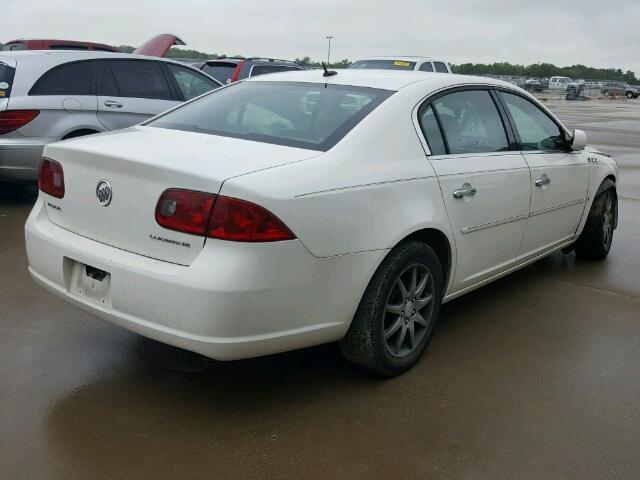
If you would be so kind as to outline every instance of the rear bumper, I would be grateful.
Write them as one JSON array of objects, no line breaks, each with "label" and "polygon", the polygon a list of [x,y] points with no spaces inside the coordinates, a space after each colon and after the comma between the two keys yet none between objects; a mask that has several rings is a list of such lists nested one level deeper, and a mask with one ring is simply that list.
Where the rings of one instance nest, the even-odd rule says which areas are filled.
[{"label": "rear bumper", "polygon": [[[25,231],[30,273],[37,282],[69,303],[110,322],[147,337],[219,360],[230,360],[270,354],[338,340],[346,333],[367,283],[384,252],[368,252],[321,259],[312,256],[299,241],[253,244],[209,240],[192,265],[181,266],[130,253],[80,236],[56,226],[49,221],[41,194],[26,224]],[[70,291],[69,264],[80,262],[111,273],[111,306],[102,306]]]},{"label": "rear bumper", "polygon": [[39,165],[46,142],[38,140],[29,142],[24,139],[15,140],[4,139],[0,136],[0,179],[27,181],[37,181]]}]

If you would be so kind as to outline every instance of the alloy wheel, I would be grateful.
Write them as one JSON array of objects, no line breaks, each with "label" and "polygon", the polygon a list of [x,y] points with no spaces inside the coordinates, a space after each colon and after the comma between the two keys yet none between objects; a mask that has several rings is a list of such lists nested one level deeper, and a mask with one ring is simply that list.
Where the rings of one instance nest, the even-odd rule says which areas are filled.
[{"label": "alloy wheel", "polygon": [[385,306],[383,324],[384,343],[389,353],[395,357],[403,358],[409,355],[419,347],[431,324],[434,304],[434,283],[432,275],[427,266],[421,263],[414,263],[405,268],[397,278],[392,287]]}]

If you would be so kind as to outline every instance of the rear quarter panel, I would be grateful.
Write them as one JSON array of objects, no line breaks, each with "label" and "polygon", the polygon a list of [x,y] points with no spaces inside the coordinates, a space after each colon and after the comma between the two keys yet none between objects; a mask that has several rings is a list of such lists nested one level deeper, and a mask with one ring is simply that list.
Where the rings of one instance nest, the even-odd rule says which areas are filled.
[{"label": "rear quarter panel", "polygon": [[312,253],[319,258],[365,251],[390,249],[408,235],[423,228],[437,228],[451,239],[449,224],[445,212],[437,179],[417,136],[411,117],[414,101],[398,92],[369,115],[337,145],[326,153],[311,159],[230,179],[224,183],[220,194],[246,199],[265,207],[281,218]]}]

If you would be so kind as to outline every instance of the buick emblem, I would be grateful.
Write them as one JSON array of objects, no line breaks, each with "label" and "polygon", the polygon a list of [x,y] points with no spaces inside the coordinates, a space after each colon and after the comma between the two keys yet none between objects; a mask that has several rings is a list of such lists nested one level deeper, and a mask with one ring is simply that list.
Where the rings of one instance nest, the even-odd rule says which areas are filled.
[{"label": "buick emblem", "polygon": [[110,203],[112,199],[112,188],[110,184],[107,180],[101,180],[98,184],[96,188],[96,196],[100,205],[106,208]]}]

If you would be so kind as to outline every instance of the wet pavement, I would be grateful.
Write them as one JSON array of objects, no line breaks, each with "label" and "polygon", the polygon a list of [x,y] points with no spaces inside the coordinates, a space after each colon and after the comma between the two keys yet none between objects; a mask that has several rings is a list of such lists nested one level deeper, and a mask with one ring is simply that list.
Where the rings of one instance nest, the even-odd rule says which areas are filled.
[{"label": "wet pavement", "polygon": [[415,368],[399,378],[381,380],[346,364],[334,344],[240,363],[216,363],[149,342],[69,306],[34,285],[27,272],[22,228],[35,192],[0,184],[0,475],[1,479],[316,478],[561,479],[640,478],[640,100],[631,101],[557,102],[550,106],[571,126],[586,130],[591,141],[620,160],[620,220],[610,257],[605,262],[586,262],[559,253],[444,306],[438,331],[423,358]]}]

